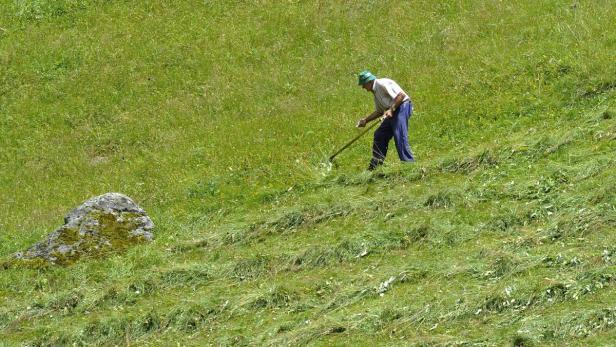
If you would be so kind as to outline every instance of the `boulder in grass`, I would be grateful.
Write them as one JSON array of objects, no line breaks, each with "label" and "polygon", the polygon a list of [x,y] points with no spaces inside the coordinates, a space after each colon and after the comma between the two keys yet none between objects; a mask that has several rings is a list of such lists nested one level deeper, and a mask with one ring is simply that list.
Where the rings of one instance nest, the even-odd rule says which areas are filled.
[{"label": "boulder in grass", "polygon": [[22,262],[42,265],[49,264],[67,265],[75,262],[84,257],[101,257],[119,252],[133,245],[153,240],[152,232],[154,224],[145,211],[128,197],[118,193],[108,193],[91,199],[68,213],[65,218],[65,224],[42,240],[23,252],[16,253],[12,263]]}]

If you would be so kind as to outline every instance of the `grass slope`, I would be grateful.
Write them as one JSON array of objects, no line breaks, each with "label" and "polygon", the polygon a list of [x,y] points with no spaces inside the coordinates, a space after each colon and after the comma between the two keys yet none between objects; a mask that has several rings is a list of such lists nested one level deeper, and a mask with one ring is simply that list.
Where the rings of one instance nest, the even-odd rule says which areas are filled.
[{"label": "grass slope", "polygon": [[[202,2],[70,0],[5,0],[0,7],[0,256],[24,249],[61,224],[62,214],[93,195],[118,190],[136,199],[157,223],[157,240],[106,260],[93,259],[65,268],[14,268],[0,271],[0,345],[52,346],[61,345],[470,345],[609,345],[616,337],[615,159],[616,139],[616,6],[611,0],[585,3],[558,1],[462,1],[438,4],[431,1],[397,2],[208,1]],[[397,80],[411,95],[417,108],[411,123],[411,144],[419,159],[415,166],[401,166],[390,158],[384,169],[373,174],[362,172],[368,158],[369,136],[340,156],[339,166],[329,173],[320,164],[335,147],[354,135],[353,122],[371,110],[371,97],[356,87],[354,73],[365,68]]]}]

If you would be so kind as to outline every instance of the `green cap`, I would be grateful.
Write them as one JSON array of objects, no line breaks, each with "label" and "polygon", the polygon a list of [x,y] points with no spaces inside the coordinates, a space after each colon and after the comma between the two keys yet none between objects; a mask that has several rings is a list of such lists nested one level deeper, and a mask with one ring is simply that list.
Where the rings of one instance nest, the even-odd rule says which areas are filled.
[{"label": "green cap", "polygon": [[358,84],[361,85],[362,85],[368,82],[375,80],[376,78],[370,71],[366,70],[363,71],[358,74]]}]

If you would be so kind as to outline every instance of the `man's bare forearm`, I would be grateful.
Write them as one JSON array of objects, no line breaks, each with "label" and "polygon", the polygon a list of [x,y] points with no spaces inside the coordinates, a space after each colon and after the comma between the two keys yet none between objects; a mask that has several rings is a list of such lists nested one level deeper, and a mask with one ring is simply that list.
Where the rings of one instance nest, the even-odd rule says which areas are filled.
[{"label": "man's bare forearm", "polygon": [[400,92],[394,99],[392,104],[390,108],[385,111],[384,113],[380,113],[380,112],[376,110],[366,117],[361,119],[358,123],[356,127],[364,127],[368,123],[380,117],[391,118],[393,117],[394,113],[403,102],[407,96],[404,92]]},{"label": "man's bare forearm", "polygon": [[366,123],[371,122],[373,120],[378,118],[382,116],[382,114],[377,111],[372,112],[370,115],[365,118]]},{"label": "man's bare forearm", "polygon": [[404,92],[400,92],[395,98],[391,107],[390,106],[390,110],[393,112],[391,113],[395,112],[402,103],[403,101],[407,96]]}]

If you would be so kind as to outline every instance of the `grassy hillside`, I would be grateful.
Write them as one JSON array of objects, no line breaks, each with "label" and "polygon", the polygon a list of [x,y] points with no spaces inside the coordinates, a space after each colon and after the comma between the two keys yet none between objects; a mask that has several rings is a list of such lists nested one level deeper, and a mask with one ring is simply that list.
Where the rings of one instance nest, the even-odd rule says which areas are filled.
[{"label": "grassy hillside", "polygon": [[[93,259],[67,267],[0,269],[0,345],[50,346],[63,345],[383,345],[450,346],[609,345],[616,337],[616,186],[616,2],[516,1],[403,2],[227,1],[2,0],[0,10],[0,258],[26,248],[62,224],[63,214],[92,196],[115,190],[131,196],[150,214],[156,225],[156,241],[106,260]],[[366,68],[396,80],[411,96],[416,107],[410,126],[410,141],[418,163],[403,167],[391,155],[382,171],[363,173],[369,159],[370,135],[342,155],[331,172],[323,163],[329,154],[356,134],[355,121],[372,111],[372,97],[356,85],[355,73]]]}]

